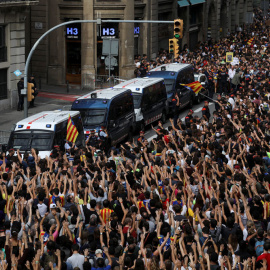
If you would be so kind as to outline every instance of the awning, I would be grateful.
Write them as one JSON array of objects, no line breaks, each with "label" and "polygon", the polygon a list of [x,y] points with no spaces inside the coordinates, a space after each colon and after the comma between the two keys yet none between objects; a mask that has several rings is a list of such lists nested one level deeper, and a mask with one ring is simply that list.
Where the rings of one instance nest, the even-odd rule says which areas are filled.
[{"label": "awning", "polygon": [[185,7],[190,5],[188,1],[186,0],[180,0],[182,1],[178,1],[178,5],[181,7]]},{"label": "awning", "polygon": [[200,3],[205,3],[205,0],[189,0],[191,3],[191,5],[202,4]]}]

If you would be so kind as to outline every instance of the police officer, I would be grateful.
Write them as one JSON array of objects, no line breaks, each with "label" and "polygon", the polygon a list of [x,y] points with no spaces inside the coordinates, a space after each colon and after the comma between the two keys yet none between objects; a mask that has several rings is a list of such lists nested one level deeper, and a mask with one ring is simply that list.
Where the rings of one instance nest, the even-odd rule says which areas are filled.
[{"label": "police officer", "polygon": [[101,148],[105,149],[103,150],[107,149],[108,139],[108,133],[105,127],[103,126],[101,126],[101,128],[99,132],[99,138],[101,142]]},{"label": "police officer", "polygon": [[190,125],[193,121],[193,115],[194,111],[190,109],[188,112],[187,116],[185,118],[185,123],[186,125]]},{"label": "police officer", "polygon": [[208,101],[204,101],[204,107],[202,109],[202,115],[203,119],[207,121],[208,122],[210,118],[210,111],[208,105],[209,105]]},{"label": "police officer", "polygon": [[19,99],[17,109],[17,111],[19,111],[23,110],[23,105],[24,99],[22,93],[21,95],[21,90],[24,89],[24,79],[23,76],[17,84],[18,95]]},{"label": "police officer", "polygon": [[221,70],[220,72],[219,70],[218,79],[219,93],[227,93],[228,89],[228,78],[229,76],[227,71],[226,70],[225,66],[223,66]]},{"label": "police officer", "polygon": [[91,130],[90,133],[90,134],[86,141],[86,144],[92,146],[92,147],[96,147],[96,146],[98,142],[98,138],[95,134],[95,130]]},{"label": "police officer", "polygon": [[137,138],[137,142],[142,144],[145,140],[145,136],[144,138],[145,134],[144,131],[141,130],[140,133],[140,135],[138,139]]},{"label": "police officer", "polygon": [[177,120],[179,116],[180,106],[180,102],[179,97],[177,93],[175,93],[174,97],[172,99],[172,105],[174,116],[174,126],[178,125],[177,124]]},{"label": "police officer", "polygon": [[208,94],[209,98],[213,99],[213,97],[215,89],[215,85],[213,79],[213,78],[211,75],[208,79]]}]

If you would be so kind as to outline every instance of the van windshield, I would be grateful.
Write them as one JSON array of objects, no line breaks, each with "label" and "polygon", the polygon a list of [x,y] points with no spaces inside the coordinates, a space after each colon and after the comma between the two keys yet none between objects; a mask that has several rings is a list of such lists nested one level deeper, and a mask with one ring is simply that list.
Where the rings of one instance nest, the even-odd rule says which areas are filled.
[{"label": "van windshield", "polygon": [[29,151],[32,149],[30,148],[35,148],[40,151],[51,151],[52,149],[52,145],[54,136],[54,132],[52,131],[36,130],[24,130],[20,131],[15,131],[11,136],[9,144],[9,147],[16,149],[19,149],[23,151]]},{"label": "van windshield", "polygon": [[100,125],[104,123],[105,119],[106,110],[104,109],[88,109],[84,110],[80,110],[83,122],[83,126],[85,127],[90,126],[95,126]]},{"label": "van windshield", "polygon": [[165,79],[164,82],[165,80],[166,89],[167,93],[170,93],[174,91],[174,88],[173,90],[175,80],[173,79]]},{"label": "van windshield", "polygon": [[135,110],[136,109],[140,108],[141,102],[142,94],[136,93],[132,93],[134,105]]}]

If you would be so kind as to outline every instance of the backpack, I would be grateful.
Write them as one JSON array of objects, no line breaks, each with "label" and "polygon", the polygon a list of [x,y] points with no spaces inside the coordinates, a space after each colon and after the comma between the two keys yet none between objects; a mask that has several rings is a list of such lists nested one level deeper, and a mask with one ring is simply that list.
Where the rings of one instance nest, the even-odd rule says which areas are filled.
[{"label": "backpack", "polygon": [[259,256],[263,253],[264,249],[264,240],[260,241],[258,241],[255,243],[255,247],[256,255]]}]

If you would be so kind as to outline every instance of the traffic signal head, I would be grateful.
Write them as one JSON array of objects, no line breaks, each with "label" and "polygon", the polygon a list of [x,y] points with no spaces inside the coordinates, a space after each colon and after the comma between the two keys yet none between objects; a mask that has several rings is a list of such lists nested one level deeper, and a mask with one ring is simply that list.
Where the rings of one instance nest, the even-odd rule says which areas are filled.
[{"label": "traffic signal head", "polygon": [[183,37],[183,20],[179,19],[175,19],[177,20],[174,20],[174,36],[177,40],[178,39]]},{"label": "traffic signal head", "polygon": [[34,92],[34,84],[32,83],[28,83],[27,86],[27,99],[28,101],[32,101],[34,98],[34,94],[33,96]]},{"label": "traffic signal head", "polygon": [[175,44],[173,39],[169,39],[169,53],[174,53],[175,48]]}]

